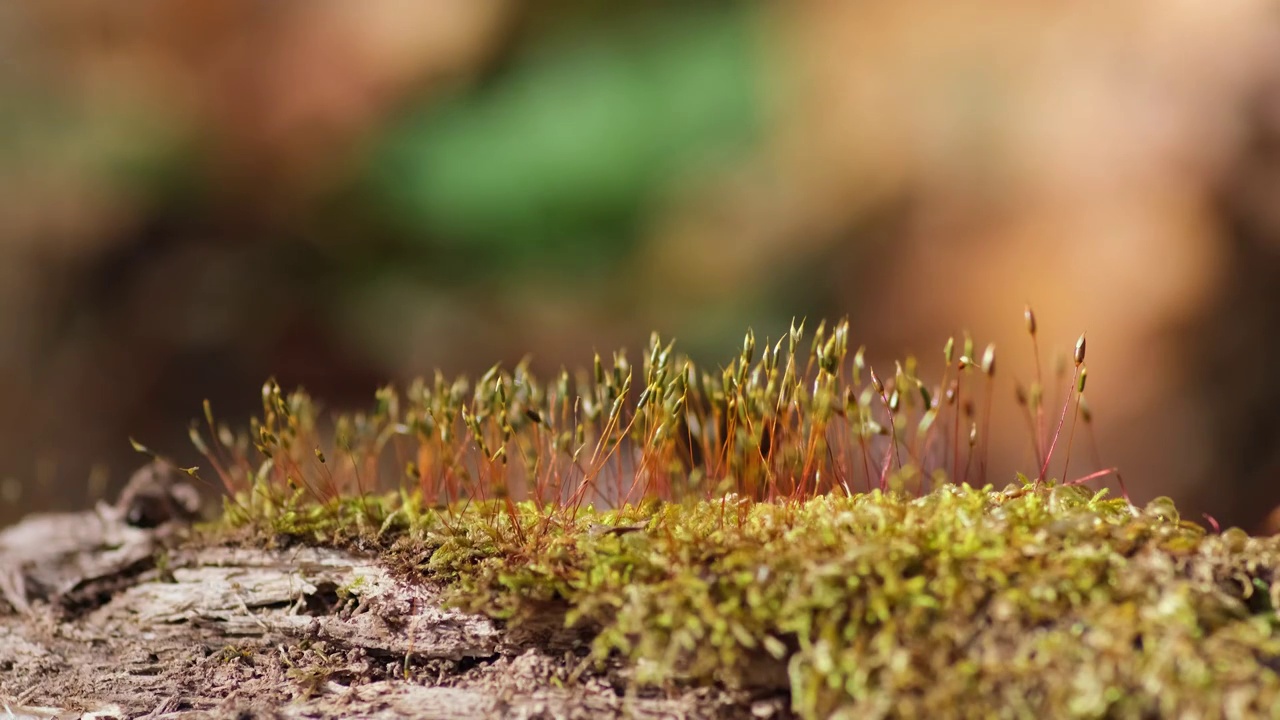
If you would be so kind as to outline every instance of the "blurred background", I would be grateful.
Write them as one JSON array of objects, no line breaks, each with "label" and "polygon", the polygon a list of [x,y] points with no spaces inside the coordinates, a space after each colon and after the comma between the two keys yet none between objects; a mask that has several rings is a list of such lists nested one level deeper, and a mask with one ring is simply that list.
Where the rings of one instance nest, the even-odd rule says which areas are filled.
[{"label": "blurred background", "polygon": [[[746,327],[778,338],[793,317],[852,319],[853,339],[882,364],[911,351],[936,370],[947,336],[967,329],[1000,349],[996,480],[1034,463],[1012,399],[1012,378],[1035,374],[1022,305],[1037,309],[1045,369],[1087,329],[1090,398],[1103,462],[1121,466],[1136,502],[1172,495],[1187,514],[1261,531],[1280,495],[1280,15],[1269,2],[905,2],[890,0],[797,3],[510,0],[344,2],[237,0],[54,1],[0,4],[0,524],[34,510],[73,508],[119,488],[138,462],[129,435],[186,464],[198,463],[185,431],[207,397],[222,418],[242,423],[257,408],[263,379],[304,386],[335,408],[368,404],[376,386],[433,371],[477,371],[530,354],[541,371],[590,361],[592,351],[641,346],[652,329],[710,364],[734,357]],[[1094,468],[1080,444],[1073,471]]]}]

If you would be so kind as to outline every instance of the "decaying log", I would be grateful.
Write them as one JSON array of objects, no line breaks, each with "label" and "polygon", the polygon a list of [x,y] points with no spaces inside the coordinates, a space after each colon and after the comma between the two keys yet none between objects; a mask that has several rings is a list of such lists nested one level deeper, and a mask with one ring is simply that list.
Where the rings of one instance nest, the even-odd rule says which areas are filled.
[{"label": "decaying log", "polygon": [[0,717],[37,718],[429,717],[434,718],[542,717],[766,717],[783,712],[778,696],[755,700],[713,689],[637,693],[617,671],[600,672],[587,664],[584,638],[562,631],[562,616],[548,617],[541,632],[513,633],[491,620],[444,607],[440,587],[390,571],[375,557],[325,548],[212,547],[181,538],[196,509],[172,473],[153,467],[114,505],[102,504],[90,512],[34,517],[0,533],[0,703]]}]

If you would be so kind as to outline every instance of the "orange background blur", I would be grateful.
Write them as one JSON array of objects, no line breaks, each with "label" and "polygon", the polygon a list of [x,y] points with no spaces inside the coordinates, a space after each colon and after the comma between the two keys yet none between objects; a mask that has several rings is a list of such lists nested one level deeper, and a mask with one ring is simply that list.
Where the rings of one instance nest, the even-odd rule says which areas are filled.
[{"label": "orange background blur", "polygon": [[[791,4],[470,0],[456,3],[211,0],[116,3],[57,0],[0,7],[0,523],[32,510],[75,507],[118,487],[140,459],[126,441],[131,435],[186,464],[198,463],[185,431],[206,396],[225,420],[246,421],[266,376],[307,388],[336,408],[368,402],[376,385],[432,371],[474,371],[530,353],[544,372],[622,345],[638,346],[655,329],[704,362],[728,361],[747,326],[777,338],[792,317],[851,318],[854,338],[880,363],[913,351],[936,369],[946,337],[965,329],[999,346],[1002,398],[1035,372],[1021,308],[1036,307],[1045,366],[1088,330],[1091,403],[1104,462],[1121,466],[1137,502],[1171,494],[1193,520],[1202,512],[1256,531],[1280,494],[1280,18],[1265,1],[1201,2],[797,2]],[[996,480],[1030,466],[1030,447],[1010,399],[998,409]]]}]

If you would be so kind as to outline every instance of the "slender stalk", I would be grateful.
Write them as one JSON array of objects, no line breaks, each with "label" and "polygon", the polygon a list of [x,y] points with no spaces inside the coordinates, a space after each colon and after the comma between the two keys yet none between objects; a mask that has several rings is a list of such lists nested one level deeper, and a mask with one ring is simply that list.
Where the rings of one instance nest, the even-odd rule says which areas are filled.
[{"label": "slender stalk", "polygon": [[891,440],[892,454],[896,460],[899,471],[903,467],[897,439],[896,427],[893,409],[885,393],[885,387],[882,382],[876,374],[874,368],[870,368],[870,375],[874,386],[881,399],[888,414],[889,427]]},{"label": "slender stalk", "polygon": [[1075,365],[1071,384],[1067,390],[1067,397],[1064,403],[1054,435],[1042,463],[1036,482],[1038,484],[1044,481],[1047,470],[1060,435],[1073,392],[1075,391],[1081,375],[1081,367],[1085,359],[1086,347],[1086,339],[1083,333],[1077,341],[1074,354]]},{"label": "slender stalk", "polygon": [[1080,406],[1083,395],[1084,386],[1087,379],[1087,367],[1081,370],[1079,385],[1076,388],[1076,400],[1072,423],[1070,431],[1062,475],[1063,479],[1068,476],[1068,471],[1075,430],[1080,412]]}]

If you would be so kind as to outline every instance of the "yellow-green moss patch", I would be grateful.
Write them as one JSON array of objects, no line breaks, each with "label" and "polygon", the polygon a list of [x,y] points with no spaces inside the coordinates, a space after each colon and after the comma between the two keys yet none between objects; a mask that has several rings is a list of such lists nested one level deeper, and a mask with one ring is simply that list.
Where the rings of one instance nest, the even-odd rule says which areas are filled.
[{"label": "yellow-green moss patch", "polygon": [[[966,716],[1142,717],[1272,715],[1280,711],[1280,652],[1274,570],[1280,563],[1280,541],[1247,537],[1236,529],[1217,536],[1180,519],[1168,500],[1156,500],[1141,510],[1080,488],[1023,483],[1002,491],[947,485],[921,497],[878,493],[819,497],[797,504],[756,503],[731,497],[716,502],[654,503],[624,510],[582,511],[572,521],[524,503],[513,516],[492,503],[474,503],[464,510],[421,509],[411,497],[347,506],[347,512],[380,513],[384,526],[364,521],[370,538],[402,557],[417,557],[421,574],[446,582],[456,605],[518,623],[557,602],[568,611],[568,621],[593,629],[595,657],[621,656],[634,667],[638,682],[688,681],[790,687],[794,707],[803,717]],[[310,541],[327,541],[319,523],[300,535]]]},{"label": "yellow-green moss patch", "polygon": [[881,377],[848,344],[848,325],[841,322],[828,334],[820,324],[806,353],[802,323],[758,353],[749,332],[738,357],[717,371],[705,372],[654,337],[639,369],[621,352],[583,372],[540,383],[522,363],[509,373],[497,366],[477,380],[415,382],[403,396],[389,388],[379,391],[374,412],[336,418],[330,444],[312,400],[269,383],[263,389],[263,415],[240,435],[215,422],[210,407],[191,437],[221,478],[228,497],[222,527],[249,528],[260,539],[360,545],[448,588],[452,603],[517,624],[555,609],[592,637],[595,661],[621,657],[639,683],[694,682],[789,688],[793,707],[803,717],[1217,717],[1280,716],[1280,646],[1275,569],[1280,565],[1280,541],[1249,537],[1239,530],[1209,534],[1161,498],[1140,509],[1082,484],[1119,473],[1095,466],[1064,483],[1050,480],[1055,462],[1065,470],[1077,419],[1092,433],[1085,404],[1084,337],[1075,346],[1073,371],[1056,379],[1061,405],[1045,408],[1042,377],[1014,392],[1033,435],[1033,471],[999,492],[986,483],[986,416],[994,397],[995,347],[976,360],[973,340],[947,341],[941,380],[926,384],[911,357]]}]

